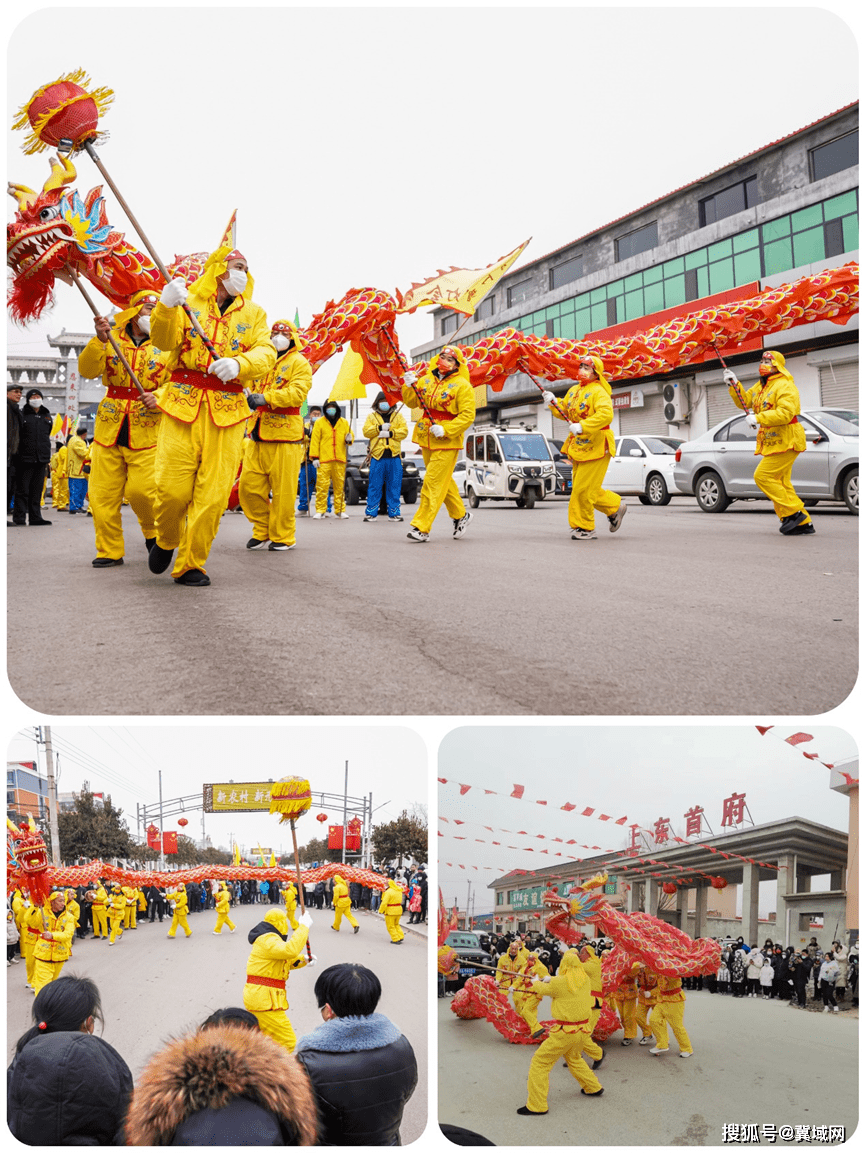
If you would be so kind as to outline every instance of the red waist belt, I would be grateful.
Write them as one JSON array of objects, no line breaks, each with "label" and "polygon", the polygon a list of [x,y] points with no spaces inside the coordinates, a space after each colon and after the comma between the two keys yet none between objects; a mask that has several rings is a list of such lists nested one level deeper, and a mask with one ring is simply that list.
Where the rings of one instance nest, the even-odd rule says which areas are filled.
[{"label": "red waist belt", "polygon": [[576,1026],[588,1023],[588,1018],[583,1020],[573,1022],[575,1021],[564,1021],[553,1019],[552,1024],[559,1026]]},{"label": "red waist belt", "polygon": [[257,411],[268,413],[272,413],[282,415],[291,415],[295,416],[300,415],[300,408],[297,406],[279,407],[275,407],[268,405],[261,406]]},{"label": "red waist belt", "polygon": [[41,934],[42,930],[36,929],[30,927],[26,927],[28,932],[38,936]]},{"label": "red waist belt", "polygon": [[285,979],[280,980],[266,977],[248,974],[246,978],[246,983],[265,986],[284,990],[286,985]]},{"label": "red waist belt", "polygon": [[592,990],[591,993],[592,996],[601,999],[603,998],[603,991],[596,991]]},{"label": "red waist belt", "polygon": [[238,381],[223,382],[203,372],[184,369],[174,369],[171,374],[170,379],[171,383],[189,384],[205,390],[230,392],[235,393],[242,393],[243,385]]},{"label": "red waist belt", "polygon": [[454,420],[456,415],[447,411],[428,408],[427,410],[430,415],[436,418],[437,421],[442,422],[446,422]]}]

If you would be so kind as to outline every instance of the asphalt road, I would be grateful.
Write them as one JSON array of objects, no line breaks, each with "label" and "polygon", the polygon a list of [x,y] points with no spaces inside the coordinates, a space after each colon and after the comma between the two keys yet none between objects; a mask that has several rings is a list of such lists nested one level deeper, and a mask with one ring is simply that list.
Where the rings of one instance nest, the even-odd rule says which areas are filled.
[{"label": "asphalt road", "polygon": [[[518,1117],[515,1109],[526,1104],[526,1083],[533,1047],[509,1044],[484,1020],[461,1021],[450,1011],[451,999],[439,1000],[439,1121],[476,1131],[498,1145],[578,1145],[609,1146],[722,1145],[723,1124],[844,1125],[849,1141],[858,1122],[858,1011],[833,1014],[792,1009],[786,1003],[716,995],[703,992],[686,993],[685,1025],[695,1049],[692,1059],[679,1060],[678,1047],[671,1033],[670,1053],[653,1058],[646,1046],[621,1047],[621,1030],[605,1045],[605,1061],[598,1073],[605,1094],[593,1100],[582,1097],[578,1085],[560,1061],[550,1074],[549,1113],[536,1117]],[[776,1149],[796,1144],[792,1141],[777,1140]],[[549,1014],[546,1000],[539,1015],[542,1020]]]},{"label": "asphalt road", "polygon": [[[242,1005],[246,961],[249,953],[248,931],[263,918],[271,905],[235,906],[230,912],[237,931],[231,935],[226,928],[214,940],[215,910],[189,915],[192,937],[185,938],[180,928],[174,941],[167,938],[168,922],[141,923],[112,947],[105,941],[92,938],[73,944],[73,956],[62,972],[93,978],[101,993],[105,1023],[103,1038],[117,1049],[137,1079],[147,1062],[170,1038],[196,1029],[215,1009]],[[421,1135],[427,1123],[427,998],[428,978],[427,941],[406,931],[404,943],[394,947],[380,918],[356,910],[360,931],[355,936],[344,919],[339,935],[331,931],[332,911],[312,911],[314,923],[310,939],[318,966],[293,973],[288,983],[289,1018],[298,1037],[318,1027],[322,1020],[312,991],[318,974],[329,965],[354,960],[377,972],[384,990],[377,1010],[390,1018],[408,1038],[418,1059],[419,1085],[406,1107],[401,1132],[404,1145]],[[24,961],[7,969],[7,1065],[11,1061],[17,1039],[32,1023],[33,994],[25,987]]]},{"label": "asphalt road", "polygon": [[[55,513],[51,530],[8,529],[9,673],[12,687],[26,704],[45,714],[168,715],[666,715],[819,714],[839,704],[851,692],[857,673],[857,520],[837,505],[815,509],[816,536],[784,539],[767,503],[734,504],[726,514],[704,515],[690,498],[677,498],[665,508],[646,508],[630,498],[628,518],[615,536],[601,517],[597,542],[573,542],[567,528],[565,502],[556,500],[526,511],[509,504],[482,505],[463,539],[452,540],[450,520],[442,512],[428,544],[406,541],[408,523],[362,522],[362,505],[345,521],[300,519],[297,548],[287,553],[248,552],[249,525],[241,514],[225,514],[208,566],[212,587],[192,590],[149,573],[142,539],[129,509],[124,510],[128,555],[124,567],[95,571],[92,520]],[[53,657],[51,634],[66,638]],[[39,610],[27,607],[35,589]]]}]

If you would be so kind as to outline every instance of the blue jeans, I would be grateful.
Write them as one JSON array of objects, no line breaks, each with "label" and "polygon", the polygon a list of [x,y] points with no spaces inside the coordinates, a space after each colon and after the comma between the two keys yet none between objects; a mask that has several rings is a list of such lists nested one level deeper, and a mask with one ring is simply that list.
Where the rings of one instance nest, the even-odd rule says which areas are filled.
[{"label": "blue jeans", "polygon": [[[301,467],[298,488],[298,500],[297,511],[308,512],[310,500],[314,498],[317,479],[317,468],[311,463],[303,463]],[[328,493],[327,512],[332,511],[332,495],[330,489]]]},{"label": "blue jeans", "polygon": [[366,512],[367,516],[374,517],[378,514],[383,488],[385,489],[388,517],[400,516],[400,498],[402,475],[402,460],[398,457],[394,458],[371,459],[370,466]]},{"label": "blue jeans", "polygon": [[82,511],[88,482],[86,477],[70,478],[69,479],[69,511]]}]

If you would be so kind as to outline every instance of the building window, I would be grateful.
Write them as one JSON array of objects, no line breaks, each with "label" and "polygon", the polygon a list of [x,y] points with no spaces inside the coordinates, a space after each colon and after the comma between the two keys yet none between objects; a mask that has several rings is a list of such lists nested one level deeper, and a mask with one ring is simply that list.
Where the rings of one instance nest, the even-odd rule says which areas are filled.
[{"label": "building window", "polygon": [[492,316],[495,311],[495,294],[492,294],[482,300],[474,314],[476,320],[484,319]]},{"label": "building window", "polygon": [[858,129],[811,150],[810,155],[811,159],[812,179],[819,180],[840,171],[858,164]]},{"label": "building window", "polygon": [[583,256],[575,256],[564,262],[551,268],[549,272],[549,288],[553,290],[565,284],[580,278],[583,274]]},{"label": "building window", "polygon": [[700,228],[754,206],[757,202],[757,177],[752,177],[725,189],[699,202],[699,216]]},{"label": "building window", "polygon": [[658,243],[657,222],[653,222],[616,239],[616,260],[619,262],[656,247]]},{"label": "building window", "polygon": [[450,311],[441,316],[441,335],[446,335],[451,332],[456,330],[458,326],[458,321],[456,313]]},{"label": "building window", "polygon": [[617,322],[617,301],[615,297],[606,300],[606,322],[607,326],[614,326]]},{"label": "building window", "polygon": [[697,269],[687,269],[685,272],[685,300],[689,301],[698,299],[699,294]]},{"label": "building window", "polygon": [[507,292],[508,307],[511,307],[527,299],[531,291],[532,281],[528,279],[508,287]]},{"label": "building window", "polygon": [[844,243],[842,223],[840,219],[826,220],[823,226],[824,234],[825,258],[841,255],[844,251]]},{"label": "building window", "polygon": [[496,905],[502,905],[504,902],[504,894],[501,892],[496,892]]},{"label": "building window", "polygon": [[551,319],[546,319],[544,323],[545,327],[545,335],[549,338],[555,338],[556,334],[555,329],[555,320]]}]

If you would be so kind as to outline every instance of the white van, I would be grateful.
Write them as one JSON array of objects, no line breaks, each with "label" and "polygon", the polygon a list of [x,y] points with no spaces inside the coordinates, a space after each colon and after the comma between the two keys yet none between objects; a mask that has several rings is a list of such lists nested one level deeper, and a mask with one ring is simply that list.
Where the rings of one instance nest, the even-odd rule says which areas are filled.
[{"label": "white van", "polygon": [[471,508],[477,508],[482,500],[513,500],[519,508],[532,508],[536,502],[555,492],[556,472],[551,449],[545,436],[540,433],[521,430],[489,429],[485,431],[472,431],[467,435],[465,447],[466,463],[465,494]]}]

